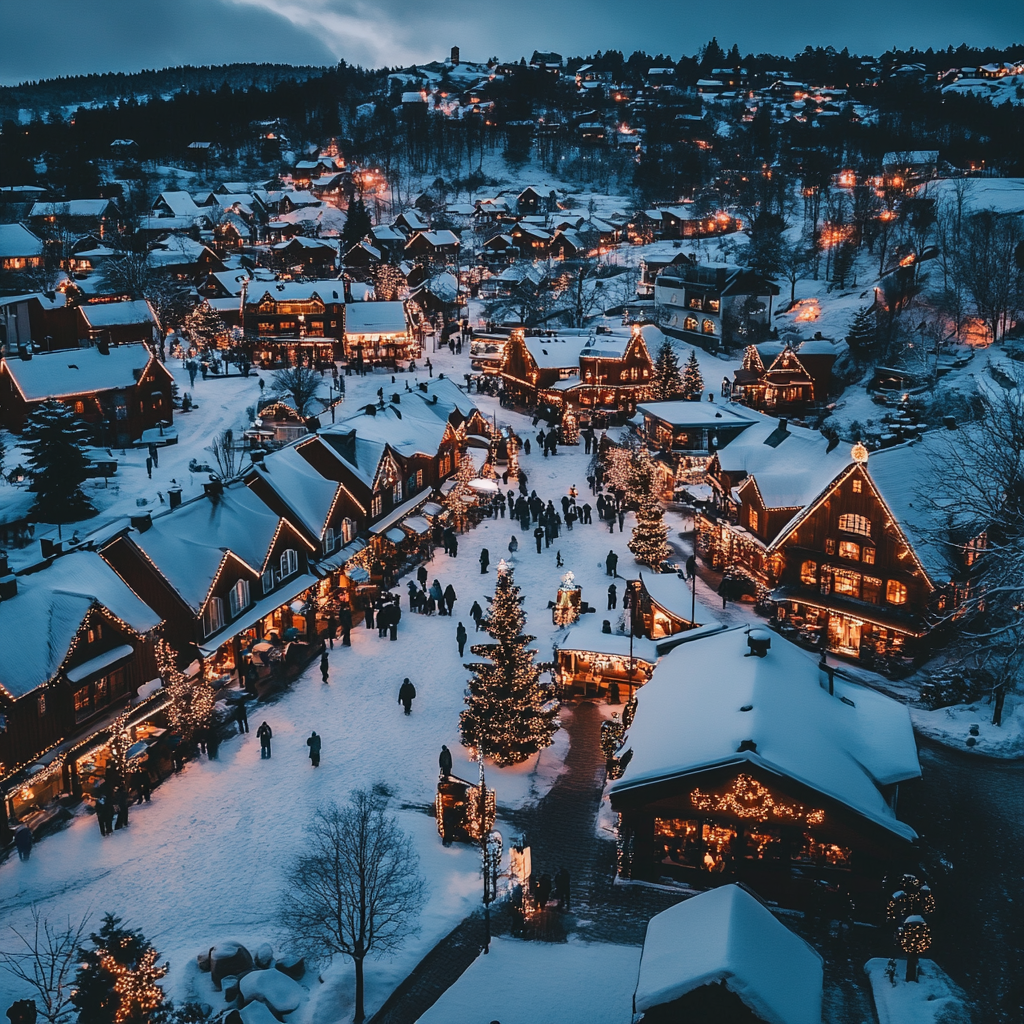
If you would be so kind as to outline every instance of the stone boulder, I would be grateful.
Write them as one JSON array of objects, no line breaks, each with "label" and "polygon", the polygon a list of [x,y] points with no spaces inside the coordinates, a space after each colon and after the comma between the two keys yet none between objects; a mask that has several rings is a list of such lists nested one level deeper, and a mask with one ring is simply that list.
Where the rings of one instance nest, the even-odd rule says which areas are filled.
[{"label": "stone boulder", "polygon": [[208,949],[207,951],[199,953],[196,958],[199,970],[205,973],[209,973],[211,969],[210,952]]},{"label": "stone boulder", "polygon": [[218,944],[210,949],[211,978],[215,988],[220,990],[222,979],[232,975],[240,978],[253,970],[253,959],[246,947],[236,942],[229,941]]},{"label": "stone boulder", "polygon": [[262,1003],[271,1009],[279,1019],[297,1009],[305,997],[305,990],[298,983],[281,972],[274,970],[256,970],[246,975],[240,982],[240,994],[246,1006],[255,1001]]},{"label": "stone boulder", "polygon": [[225,999],[229,1003],[235,1002],[239,995],[239,979],[233,975],[229,975],[221,980],[221,983]]},{"label": "stone boulder", "polygon": [[296,980],[300,979],[305,974],[306,968],[304,958],[300,956],[290,955],[278,958],[275,964],[275,968],[279,971]]},{"label": "stone boulder", "polygon": [[242,1024],[281,1024],[266,1005],[260,1002],[253,1002],[242,1009],[239,1014],[239,1018]]},{"label": "stone boulder", "polygon": [[272,946],[268,943],[262,943],[258,948],[255,954],[255,966],[259,969],[266,969],[270,967],[274,959]]}]

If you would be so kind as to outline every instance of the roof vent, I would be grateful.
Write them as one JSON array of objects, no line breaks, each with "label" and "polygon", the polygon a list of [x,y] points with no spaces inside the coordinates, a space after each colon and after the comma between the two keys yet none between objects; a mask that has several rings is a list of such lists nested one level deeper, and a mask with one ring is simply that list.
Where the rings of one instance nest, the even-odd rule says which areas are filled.
[{"label": "roof vent", "polygon": [[747,752],[747,751],[755,753],[757,752],[757,747],[756,742],[750,739],[742,740],[736,752]]},{"label": "roof vent", "polygon": [[213,479],[203,484],[204,492],[206,496],[215,502],[222,496],[224,488],[222,481],[218,479]]},{"label": "roof vent", "polygon": [[771,646],[771,636],[767,629],[761,628],[750,629],[747,635],[747,640],[749,651],[746,656],[755,656],[761,658],[765,657]]},{"label": "roof vent", "polygon": [[742,712],[748,712],[752,710],[753,706],[748,704],[741,707],[740,710]]},{"label": "roof vent", "polygon": [[376,416],[376,406],[372,404],[368,404],[364,409],[365,414],[369,416]]},{"label": "roof vent", "polygon": [[142,514],[131,516],[130,520],[132,527],[136,529],[139,533],[145,533],[152,525],[152,514],[148,512]]},{"label": "roof vent", "polygon": [[779,431],[785,432],[788,428],[788,418],[779,418]]}]

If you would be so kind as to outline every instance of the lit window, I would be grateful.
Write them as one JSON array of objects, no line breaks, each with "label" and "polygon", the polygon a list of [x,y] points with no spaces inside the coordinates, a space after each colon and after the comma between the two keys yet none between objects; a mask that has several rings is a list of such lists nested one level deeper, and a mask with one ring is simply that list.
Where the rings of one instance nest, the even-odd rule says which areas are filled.
[{"label": "lit window", "polygon": [[835,553],[835,540],[832,538],[827,538],[825,541],[825,549],[826,553],[831,555]]},{"label": "lit window", "polygon": [[862,550],[862,561],[867,564],[874,564],[875,560],[875,548],[865,546]]},{"label": "lit window", "polygon": [[862,482],[859,478],[852,481],[852,489],[853,493],[862,493]]},{"label": "lit window", "polygon": [[236,582],[229,595],[229,604],[232,618],[236,616],[250,604],[250,593],[249,582],[243,579],[236,581]]},{"label": "lit window", "polygon": [[839,521],[839,528],[841,531],[854,533],[869,537],[871,536],[871,522],[866,517],[856,514],[848,513],[840,516]]},{"label": "lit window", "polygon": [[47,710],[46,693],[40,693],[37,699],[37,708],[39,717],[45,717]]},{"label": "lit window", "polygon": [[801,566],[800,575],[801,580],[804,584],[813,585],[817,585],[817,563],[812,560],[807,560],[802,562]]},{"label": "lit window", "polygon": [[879,603],[881,593],[882,583],[880,579],[868,576],[862,576],[862,589],[861,596],[862,600],[873,603]]},{"label": "lit window", "polygon": [[684,322],[684,329],[690,331],[697,331],[699,326],[696,318],[692,317],[687,317]]},{"label": "lit window", "polygon": [[296,549],[286,549],[282,554],[280,558],[280,570],[282,579],[290,576],[298,571],[298,559]]},{"label": "lit window", "polygon": [[715,326],[714,321],[706,318],[703,322],[703,334],[714,335],[715,333]]},{"label": "lit window", "polygon": [[758,513],[752,506],[748,510],[748,524],[750,528],[755,531],[758,529]]},{"label": "lit window", "polygon": [[344,543],[348,544],[355,538],[357,526],[356,521],[350,518],[345,518],[342,522],[341,529]]},{"label": "lit window", "polygon": [[886,586],[886,599],[888,603],[896,605],[901,605],[907,602],[907,588],[903,583],[895,580],[889,580]]},{"label": "lit window", "polygon": [[835,593],[855,597],[860,597],[861,585],[861,578],[860,574],[836,568],[833,575],[834,579],[833,585]]},{"label": "lit window", "polygon": [[382,509],[382,496],[378,493],[374,493],[371,503],[371,515],[374,517],[380,516]]},{"label": "lit window", "polygon": [[854,542],[846,541],[840,541],[839,548],[839,556],[846,559],[858,561],[860,558],[860,546]]},{"label": "lit window", "polygon": [[207,602],[203,612],[203,622],[204,636],[208,637],[215,633],[222,628],[224,622],[223,609],[223,604],[220,598],[214,597]]}]

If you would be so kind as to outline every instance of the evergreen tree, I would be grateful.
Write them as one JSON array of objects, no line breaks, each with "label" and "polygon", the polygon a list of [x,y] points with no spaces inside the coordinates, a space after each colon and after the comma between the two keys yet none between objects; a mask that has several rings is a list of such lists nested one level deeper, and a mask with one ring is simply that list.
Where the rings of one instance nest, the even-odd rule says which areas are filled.
[{"label": "evergreen tree", "polygon": [[683,391],[683,379],[680,372],[678,357],[670,340],[666,337],[662,342],[657,354],[654,370],[654,376],[652,386],[653,396],[656,401],[668,401],[677,398]]},{"label": "evergreen tree", "polygon": [[691,349],[691,353],[683,372],[681,389],[684,395],[688,399],[702,396],[704,389],[704,383],[695,351]]},{"label": "evergreen tree", "polygon": [[634,501],[636,521],[628,547],[633,554],[637,562],[655,569],[670,555],[670,550],[667,542],[668,528],[664,522],[663,510],[655,492],[654,466],[646,447],[640,447],[634,453],[632,460],[632,475],[630,491]]},{"label": "evergreen tree", "polygon": [[489,662],[465,665],[474,673],[466,700],[467,708],[459,715],[462,743],[480,749],[500,766],[516,765],[550,744],[557,725],[554,720],[556,709],[547,707],[547,698],[539,685],[539,670],[534,663],[535,651],[526,648],[535,638],[522,633],[526,620],[519,587],[514,584],[514,570],[503,561],[498,568],[496,587],[487,618],[486,630],[496,643],[471,646],[471,651]]},{"label": "evergreen tree", "polygon": [[460,532],[464,530],[468,522],[467,504],[462,497],[469,494],[468,482],[477,478],[477,472],[472,459],[464,447],[459,454],[459,462],[454,478],[455,484],[445,499],[445,505],[451,515],[455,528]]},{"label": "evergreen tree", "polygon": [[856,314],[853,320],[846,340],[852,354],[857,361],[865,359],[877,342],[877,327],[874,313],[870,307],[865,307]]},{"label": "evergreen tree", "polygon": [[161,639],[156,642],[156,661],[159,674],[170,699],[167,707],[170,724],[185,744],[191,744],[196,736],[211,724],[216,699],[214,691],[202,670],[189,677],[178,668],[173,650],[165,640]]},{"label": "evergreen tree", "polygon": [[29,472],[32,478],[31,490],[37,494],[33,512],[36,520],[44,523],[57,524],[73,522],[95,515],[96,511],[82,490],[81,485],[87,477],[89,462],[84,449],[89,440],[87,429],[70,408],[58,401],[50,400],[40,404],[28,418],[23,435],[23,443],[29,450]]},{"label": "evergreen tree", "polygon": [[343,252],[347,252],[351,247],[359,243],[372,230],[372,220],[361,197],[355,197],[349,205],[347,216],[342,235],[343,245]]},{"label": "evergreen tree", "polygon": [[149,1024],[158,1018],[165,1006],[163,992],[157,982],[168,972],[168,964],[158,965],[159,954],[140,931],[121,927],[121,919],[109,913],[104,916],[100,932],[90,935],[91,946],[80,949],[81,965],[77,973],[72,1001],[79,1012],[78,1024]]},{"label": "evergreen tree", "polygon": [[192,341],[202,348],[213,346],[221,336],[227,333],[227,328],[225,323],[218,313],[211,308],[207,302],[203,301],[192,310],[185,319],[183,327],[185,331]]}]

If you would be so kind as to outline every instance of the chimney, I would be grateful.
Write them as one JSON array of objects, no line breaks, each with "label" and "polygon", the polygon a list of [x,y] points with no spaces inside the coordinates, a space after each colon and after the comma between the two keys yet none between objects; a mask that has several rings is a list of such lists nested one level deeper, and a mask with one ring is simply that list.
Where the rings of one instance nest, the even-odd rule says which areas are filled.
[{"label": "chimney", "polygon": [[391,402],[394,404],[400,404],[401,400],[401,397],[399,393],[394,393],[391,397]]},{"label": "chimney", "polygon": [[178,487],[173,488],[169,488],[167,494],[168,492],[169,507],[172,509],[179,507],[182,501],[182,490]]},{"label": "chimney", "polygon": [[142,533],[146,532],[152,525],[152,516],[150,512],[140,514],[131,516],[130,520],[132,527]]},{"label": "chimney", "polygon": [[6,574],[0,578],[0,600],[9,600],[17,595],[17,577],[12,574]]},{"label": "chimney", "polygon": [[818,665],[819,673],[819,685],[827,689],[830,695],[834,695],[835,667],[828,665],[826,655],[823,653]]},{"label": "chimney", "polygon": [[759,627],[750,630],[747,635],[748,651],[747,657],[753,656],[755,657],[764,658],[771,646],[771,636],[767,629]]},{"label": "chimney", "polygon": [[221,480],[217,479],[213,479],[208,482],[204,483],[204,494],[214,502],[220,498],[223,493],[223,484]]},{"label": "chimney", "polygon": [[95,347],[98,353],[105,356],[110,355],[109,342],[105,337],[99,336],[96,340]]},{"label": "chimney", "polygon": [[6,576],[8,574],[9,570],[8,554],[6,550],[0,550],[0,577]]},{"label": "chimney", "polygon": [[18,352],[19,358],[25,361],[30,361],[32,358],[32,351],[30,346],[22,344],[18,346]]},{"label": "chimney", "polygon": [[49,538],[44,537],[40,539],[41,555],[44,559],[52,557],[61,553],[63,547],[62,542],[55,542]]},{"label": "chimney", "polygon": [[756,742],[750,739],[746,739],[741,742],[736,752],[743,752],[747,751],[757,753],[757,747]]},{"label": "chimney", "polygon": [[264,467],[265,450],[259,448],[255,448],[250,451],[250,458],[253,465],[257,466]]},{"label": "chimney", "polygon": [[460,63],[460,48],[457,46],[451,46],[451,64],[457,67]]},{"label": "chimney", "polygon": [[826,453],[829,453],[838,446],[840,439],[837,434],[832,434],[828,439]]},{"label": "chimney", "polygon": [[779,430],[784,433],[787,432],[788,426],[788,418],[779,418]]}]

